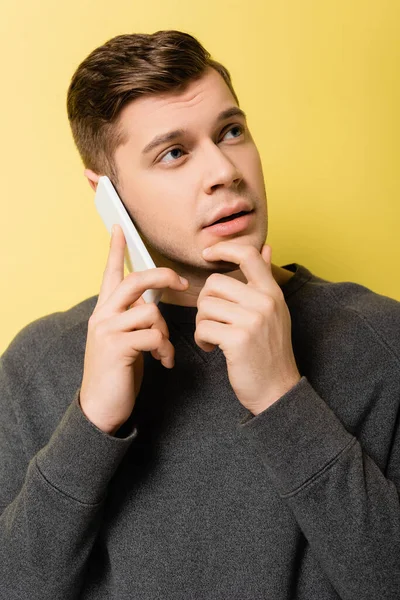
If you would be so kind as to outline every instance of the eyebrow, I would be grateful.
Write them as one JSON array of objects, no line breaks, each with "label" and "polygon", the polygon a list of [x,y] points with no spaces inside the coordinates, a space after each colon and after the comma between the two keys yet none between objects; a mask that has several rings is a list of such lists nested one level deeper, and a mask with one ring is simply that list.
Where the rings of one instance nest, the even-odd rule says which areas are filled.
[{"label": "eyebrow", "polygon": [[[142,154],[147,154],[153,150],[153,149],[162,144],[168,143],[172,141],[177,138],[182,137],[188,133],[188,129],[181,129],[174,130],[157,136],[148,144],[145,147],[142,152]],[[236,116],[241,116],[246,120],[246,115],[244,111],[237,107],[230,107],[230,108],[223,110],[217,117],[215,122],[217,123],[231,117]]]}]

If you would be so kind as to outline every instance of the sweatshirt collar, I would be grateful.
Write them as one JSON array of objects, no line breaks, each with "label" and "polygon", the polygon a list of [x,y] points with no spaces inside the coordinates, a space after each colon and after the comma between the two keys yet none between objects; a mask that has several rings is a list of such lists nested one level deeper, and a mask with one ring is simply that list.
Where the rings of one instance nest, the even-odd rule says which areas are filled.
[{"label": "sweatshirt collar", "polygon": [[[170,321],[174,323],[189,323],[194,324],[198,310],[197,306],[183,306],[165,303],[160,301],[157,306],[167,323]],[[312,273],[305,267],[297,263],[291,263],[282,267],[283,268],[294,273],[294,274],[286,283],[280,286],[286,300],[295,293],[308,281],[313,277]]]}]

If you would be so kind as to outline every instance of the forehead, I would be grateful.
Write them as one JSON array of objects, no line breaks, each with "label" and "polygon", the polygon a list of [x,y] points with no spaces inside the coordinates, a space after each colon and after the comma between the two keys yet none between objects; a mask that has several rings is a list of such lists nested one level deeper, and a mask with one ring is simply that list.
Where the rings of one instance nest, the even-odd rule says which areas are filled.
[{"label": "forehead", "polygon": [[215,117],[221,110],[236,104],[235,99],[221,75],[213,69],[209,69],[201,79],[190,83],[184,93],[166,93],[146,96],[135,100],[124,107],[120,115],[120,123],[124,132],[131,143],[137,148],[141,148],[156,135],[163,132],[167,128],[183,127],[188,128],[203,124],[207,125],[213,121]]}]

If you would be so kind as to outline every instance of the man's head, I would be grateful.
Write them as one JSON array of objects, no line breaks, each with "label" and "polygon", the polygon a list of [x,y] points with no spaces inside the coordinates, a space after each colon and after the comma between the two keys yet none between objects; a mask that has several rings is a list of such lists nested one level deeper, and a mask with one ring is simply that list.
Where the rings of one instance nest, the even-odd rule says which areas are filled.
[{"label": "man's head", "polygon": [[[224,261],[208,262],[200,255],[203,249],[220,241],[231,239],[240,244],[252,244],[260,251],[267,235],[267,209],[265,188],[260,158],[235,94],[228,70],[214,60],[195,38],[180,31],[160,31],[153,34],[137,34],[117,36],[95,50],[81,63],[73,76],[68,92],[67,108],[74,139],[86,168],[85,174],[94,190],[100,175],[107,175],[114,185],[157,266],[168,266],[190,281],[185,302],[169,289],[164,292],[162,301],[195,306],[197,297],[209,274],[216,271],[246,282],[238,266]],[[217,211],[240,200],[255,211],[247,229],[229,236],[219,237],[203,227]],[[151,144],[155,138],[179,129],[184,132],[155,146]],[[221,112],[230,112],[221,119]]]}]

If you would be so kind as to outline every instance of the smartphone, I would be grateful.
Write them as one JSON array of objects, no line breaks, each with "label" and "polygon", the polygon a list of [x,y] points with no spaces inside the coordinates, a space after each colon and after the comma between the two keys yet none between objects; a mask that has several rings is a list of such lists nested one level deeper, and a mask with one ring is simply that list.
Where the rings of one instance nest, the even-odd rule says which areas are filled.
[{"label": "smartphone", "polygon": [[[124,233],[126,241],[125,256],[125,263],[129,272],[135,272],[156,267],[135,226],[110,180],[107,176],[101,176],[98,181],[95,196],[95,206],[107,229],[111,236],[112,225],[116,224],[120,225]],[[147,303],[152,302],[158,304],[163,293],[163,289],[148,289],[141,295]]]}]

